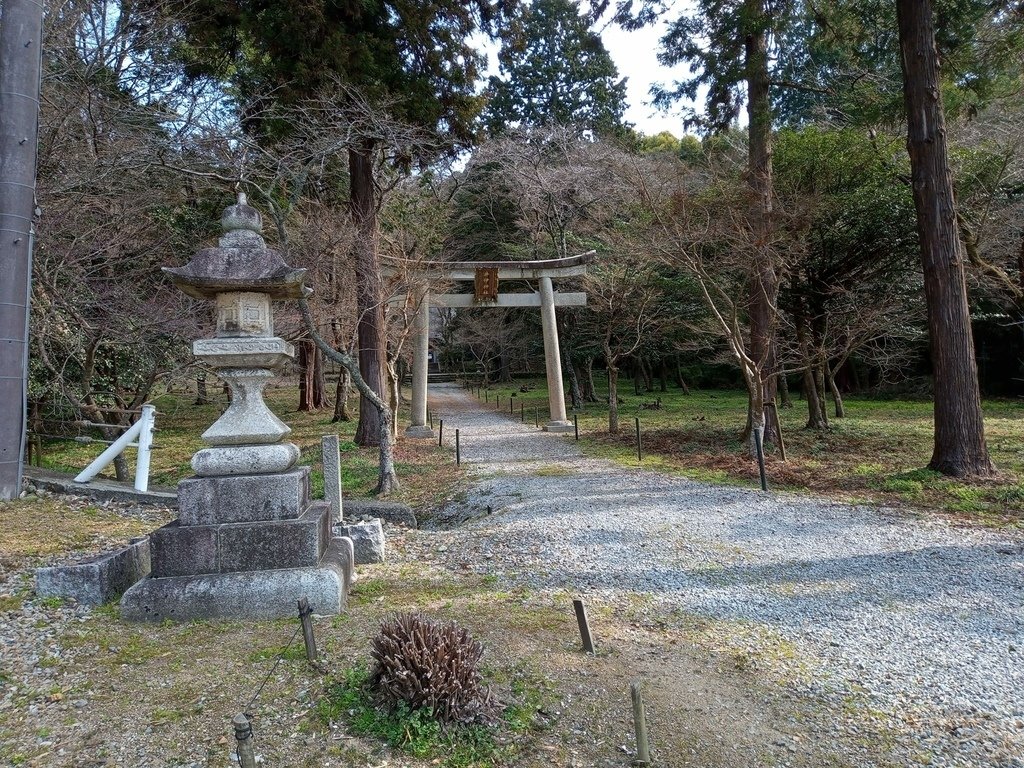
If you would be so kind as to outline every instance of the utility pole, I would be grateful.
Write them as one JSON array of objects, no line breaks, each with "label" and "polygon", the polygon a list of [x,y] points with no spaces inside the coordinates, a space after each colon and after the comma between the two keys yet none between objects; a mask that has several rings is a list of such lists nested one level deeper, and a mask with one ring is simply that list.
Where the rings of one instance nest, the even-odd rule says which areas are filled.
[{"label": "utility pole", "polygon": [[26,427],[29,311],[40,87],[43,7],[38,0],[3,0],[0,22],[0,500],[16,499],[20,493]]}]

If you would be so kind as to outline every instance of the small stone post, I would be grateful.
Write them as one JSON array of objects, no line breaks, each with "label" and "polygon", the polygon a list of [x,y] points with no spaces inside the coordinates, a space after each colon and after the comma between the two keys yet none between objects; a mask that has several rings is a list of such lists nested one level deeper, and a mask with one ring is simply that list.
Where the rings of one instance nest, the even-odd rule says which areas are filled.
[{"label": "small stone post", "polygon": [[340,451],[338,435],[324,435],[322,439],[322,461],[324,484],[324,498],[330,504],[332,511],[332,518],[335,523],[343,522],[343,511],[342,490],[340,466]]}]

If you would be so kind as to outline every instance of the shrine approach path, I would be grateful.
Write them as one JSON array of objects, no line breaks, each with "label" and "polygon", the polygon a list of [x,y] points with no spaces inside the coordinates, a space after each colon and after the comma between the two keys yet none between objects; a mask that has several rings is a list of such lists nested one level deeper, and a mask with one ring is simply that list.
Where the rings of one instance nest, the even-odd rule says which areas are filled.
[{"label": "shrine approach path", "polygon": [[[802,496],[717,486],[584,456],[571,434],[550,435],[482,403],[458,385],[432,386],[429,399],[436,418],[444,419],[444,441],[454,447],[455,428],[460,430],[462,462],[472,477],[469,496],[440,510],[429,535],[463,567],[494,575],[504,584],[539,594],[582,596],[589,604],[645,627],[654,627],[754,668],[757,680],[785,696],[815,703],[845,743],[855,764],[873,764],[880,748],[895,765],[928,759],[930,765],[1024,766],[1024,614],[1024,537],[1017,533],[958,526],[936,515],[857,506]],[[873,734],[868,750],[857,758],[857,735]],[[789,741],[784,754],[799,754],[801,747]]]}]

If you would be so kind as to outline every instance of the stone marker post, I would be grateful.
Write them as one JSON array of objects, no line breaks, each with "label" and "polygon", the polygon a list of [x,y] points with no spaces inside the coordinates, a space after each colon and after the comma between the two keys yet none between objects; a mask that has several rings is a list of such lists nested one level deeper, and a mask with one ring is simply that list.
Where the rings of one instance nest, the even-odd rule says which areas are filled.
[{"label": "stone marker post", "polygon": [[339,435],[324,435],[322,439],[322,461],[324,484],[324,498],[330,504],[334,523],[341,523],[343,519],[343,510],[340,459]]}]

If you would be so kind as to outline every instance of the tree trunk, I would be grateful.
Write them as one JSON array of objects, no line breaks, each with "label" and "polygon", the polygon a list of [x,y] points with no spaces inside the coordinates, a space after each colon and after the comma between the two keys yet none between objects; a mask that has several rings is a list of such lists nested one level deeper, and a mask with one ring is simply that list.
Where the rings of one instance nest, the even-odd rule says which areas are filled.
[{"label": "tree trunk", "polygon": [[[751,193],[750,216],[751,231],[754,237],[750,277],[748,283],[748,311],[750,326],[750,357],[759,368],[762,390],[756,399],[762,403],[775,399],[775,324],[775,309],[778,290],[778,281],[770,242],[773,225],[771,117],[767,44],[768,23],[763,0],[744,0],[743,9],[747,27],[745,38],[745,60],[748,101],[748,155],[747,182]],[[750,401],[745,438],[756,423],[764,423],[763,409]],[[774,428],[770,426],[765,435],[765,441],[775,442]]]},{"label": "tree trunk", "polygon": [[391,416],[390,421],[393,439],[397,439],[399,423],[399,413],[401,392],[400,391],[400,377],[396,370],[396,365],[394,360],[386,360],[385,371],[385,377],[388,390],[388,403]]},{"label": "tree trunk", "polygon": [[585,402],[598,402],[593,379],[593,357],[587,357],[583,365],[573,364],[576,369],[577,378],[581,387],[581,396]]},{"label": "tree trunk", "polygon": [[826,379],[823,365],[819,365],[814,368],[815,389],[817,397],[817,405],[819,413],[819,421],[826,430],[829,426],[828,408],[826,390]]},{"label": "tree trunk", "polygon": [[681,369],[681,365],[678,354],[674,358],[674,362],[675,380],[676,386],[683,390],[684,395],[690,395],[690,390],[684,377]]},{"label": "tree trunk", "polygon": [[669,377],[667,360],[665,358],[661,358],[659,362],[659,391],[666,394],[668,390],[668,377]]},{"label": "tree trunk", "polygon": [[209,404],[207,384],[207,375],[205,370],[199,370],[196,374],[196,383],[197,397],[193,404],[197,406]]},{"label": "tree trunk", "polygon": [[777,375],[778,395],[781,401],[780,404],[782,408],[792,408],[793,405],[789,389],[788,381],[784,373],[780,371]]},{"label": "tree trunk", "polygon": [[314,342],[328,358],[344,367],[362,396],[367,400],[378,415],[377,433],[379,437],[379,466],[378,485],[376,491],[379,495],[385,496],[397,490],[399,486],[394,463],[394,442],[391,429],[391,412],[383,398],[369,386],[360,373],[358,363],[347,354],[331,347],[321,336],[314,325],[308,304],[305,299],[299,299],[299,305],[305,325]]},{"label": "tree trunk", "polygon": [[652,371],[650,364],[643,358],[639,358],[638,362],[643,381],[643,385],[646,392],[652,392],[654,389]]},{"label": "tree trunk", "polygon": [[510,356],[505,348],[502,349],[499,355],[499,364],[498,383],[509,383],[512,381]]},{"label": "tree trunk", "polygon": [[312,341],[304,340],[299,343],[299,358],[298,362],[301,369],[301,375],[299,383],[299,401],[298,410],[305,412],[314,411],[327,406],[326,383],[324,377],[322,354]]},{"label": "tree trunk", "polygon": [[934,448],[929,468],[951,476],[990,475],[993,471],[986,444],[963,261],[956,221],[956,211],[947,153],[945,123],[931,0],[896,0],[908,130],[908,148],[922,259],[934,387]]},{"label": "tree trunk", "polygon": [[617,395],[618,368],[613,363],[608,363],[608,396],[609,418],[609,434],[618,434],[619,430],[619,417]]},{"label": "tree trunk", "polygon": [[[378,232],[373,166],[374,140],[367,140],[358,146],[349,149],[350,195],[351,212],[356,231],[355,254],[358,323],[357,328],[359,369],[362,380],[382,401],[385,395],[383,377],[384,340],[383,295],[382,279],[377,248]],[[359,419],[355,435],[356,444],[362,446],[380,445],[381,416],[373,413],[373,403],[361,392]]]},{"label": "tree trunk", "polygon": [[833,398],[836,418],[845,418],[845,409],[842,397],[835,380],[835,374],[827,360],[824,365],[824,371],[825,377]]},{"label": "tree trunk", "polygon": [[313,359],[313,373],[312,382],[313,386],[312,399],[314,408],[318,410],[327,407],[329,403],[327,392],[326,380],[324,366],[324,359],[320,350],[312,343]]},{"label": "tree trunk", "polygon": [[563,351],[562,356],[563,366],[570,385],[570,392],[571,406],[573,410],[580,410],[583,406],[583,396],[581,387],[576,368],[573,363],[566,345],[563,341],[562,346]]},{"label": "tree trunk", "polygon": [[334,413],[331,420],[332,423],[343,422],[347,422],[351,420],[351,416],[348,406],[348,401],[350,390],[350,380],[345,369],[341,368],[339,371],[335,397]]},{"label": "tree trunk", "polygon": [[828,426],[822,417],[824,410],[821,403],[822,395],[818,390],[813,364],[811,360],[807,336],[808,336],[807,321],[802,310],[802,302],[798,302],[798,307],[793,316],[799,351],[803,367],[803,379],[802,394],[807,401],[808,413],[808,419],[805,429],[823,430]]}]

